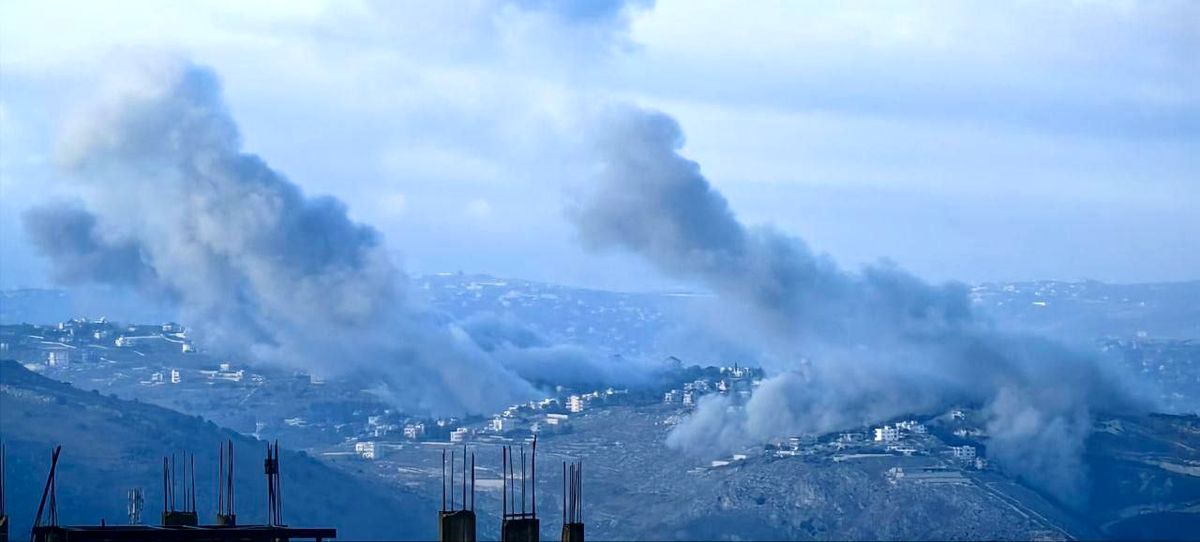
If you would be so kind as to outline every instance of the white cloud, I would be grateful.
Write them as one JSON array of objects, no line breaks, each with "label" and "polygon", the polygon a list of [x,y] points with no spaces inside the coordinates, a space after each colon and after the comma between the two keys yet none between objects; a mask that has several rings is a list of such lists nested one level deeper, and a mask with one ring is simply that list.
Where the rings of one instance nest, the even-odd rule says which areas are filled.
[{"label": "white cloud", "polygon": [[464,211],[468,217],[477,220],[484,220],[490,217],[492,213],[492,207],[488,200],[480,198],[469,201],[466,205]]}]

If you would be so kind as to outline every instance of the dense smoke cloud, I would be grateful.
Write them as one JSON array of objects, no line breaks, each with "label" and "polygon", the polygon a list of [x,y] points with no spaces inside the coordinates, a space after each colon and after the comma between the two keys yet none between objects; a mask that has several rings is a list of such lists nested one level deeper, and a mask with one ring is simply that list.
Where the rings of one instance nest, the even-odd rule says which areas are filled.
[{"label": "dense smoke cloud", "polygon": [[455,323],[457,327],[467,334],[479,347],[526,380],[543,384],[579,387],[606,386],[640,387],[655,383],[668,367],[662,364],[655,364],[643,359],[603,353],[577,345],[552,342],[511,315],[499,315],[491,313],[480,313]]},{"label": "dense smoke cloud", "polygon": [[53,272],[56,280],[67,283],[93,279],[110,284],[137,285],[153,282],[155,271],[142,261],[140,248],[136,243],[126,239],[105,239],[98,229],[96,217],[78,204],[61,204],[30,209],[22,216],[34,243],[46,252],[58,255]]},{"label": "dense smoke cloud", "polygon": [[434,412],[486,412],[536,395],[532,387],[466,338],[406,303],[402,274],[388,260],[378,231],[349,219],[345,205],[332,197],[310,197],[255,155],[243,152],[237,126],[223,103],[217,78],[210,70],[173,58],[146,58],[127,72],[114,74],[97,103],[73,119],[60,142],[62,161],[83,202],[52,204],[26,212],[25,228],[42,252],[50,257],[62,281],[124,284],[156,297],[174,300],[200,340],[213,351],[268,360],[322,374],[340,373],[367,376],[400,406]]},{"label": "dense smoke cloud", "polygon": [[1136,401],[1088,358],[1046,341],[1001,333],[973,313],[966,286],[954,283],[933,286],[885,262],[852,273],[840,269],[826,256],[815,254],[802,240],[767,227],[747,227],[737,219],[724,197],[701,175],[698,165],[678,155],[684,136],[674,120],[662,114],[634,109],[607,111],[596,141],[599,159],[595,177],[568,212],[585,244],[593,248],[631,250],[670,275],[701,281],[717,293],[730,325],[745,341],[764,345],[763,363],[772,373],[743,406],[723,397],[705,398],[692,416],[669,434],[668,445],[710,455],[775,437],[850,429],[911,413],[936,412],[954,405],[981,405],[988,420],[989,455],[1004,466],[1067,499],[1078,498],[1081,488],[1080,452],[1095,410],[1127,408]]}]

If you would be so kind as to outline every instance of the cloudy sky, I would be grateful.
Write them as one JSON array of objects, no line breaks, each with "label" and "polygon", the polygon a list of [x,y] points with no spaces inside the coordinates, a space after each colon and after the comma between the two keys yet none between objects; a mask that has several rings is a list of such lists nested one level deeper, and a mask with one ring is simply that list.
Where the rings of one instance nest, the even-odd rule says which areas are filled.
[{"label": "cloudy sky", "polygon": [[60,128],[119,64],[150,55],[174,55],[211,67],[218,75],[248,151],[258,154],[312,194],[331,194],[346,202],[354,219],[375,225],[407,272],[469,271],[602,287],[641,289],[680,287],[629,256],[585,252],[563,213],[589,176],[582,144],[596,112],[625,102],[660,110],[677,119],[688,137],[682,153],[697,162],[745,223],[769,223],[801,237],[849,267],[886,257],[928,279],[994,280],[1091,278],[1123,282],[1198,279],[1200,270],[1200,2],[962,2],[858,3],[647,1],[563,4],[541,0],[442,2],[4,2],[0,10],[0,287],[48,286],[49,264],[33,251],[20,225],[23,210],[47,199],[72,197],[56,156]]}]

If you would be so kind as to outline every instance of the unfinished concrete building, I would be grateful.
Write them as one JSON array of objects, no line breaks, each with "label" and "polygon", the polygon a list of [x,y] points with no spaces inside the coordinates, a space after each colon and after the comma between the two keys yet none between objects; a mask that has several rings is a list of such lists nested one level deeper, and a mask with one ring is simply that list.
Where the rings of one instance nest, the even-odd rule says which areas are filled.
[{"label": "unfinished concrete building", "polygon": [[[462,455],[461,499],[456,506],[454,489],[455,479],[454,467],[456,462],[453,450],[449,459],[449,483],[447,483],[447,457],[444,449],[442,455],[442,505],[439,513],[438,534],[440,542],[474,542],[476,538],[476,518],[474,510],[475,498],[475,467],[474,454],[470,453],[470,490],[468,502],[468,475],[467,450],[464,445]],[[447,496],[450,502],[447,507]]]},{"label": "unfinished concrete building", "polygon": [[[50,468],[32,529],[31,542],[223,542],[228,541],[251,542],[288,542],[292,540],[328,540],[336,537],[336,528],[302,528],[288,527],[283,523],[278,444],[268,444],[264,467],[268,490],[268,522],[264,525],[237,526],[233,490],[233,448],[231,442],[221,447],[219,480],[220,494],[215,525],[199,525],[196,508],[194,459],[187,453],[184,460],[180,466],[174,456],[164,458],[163,475],[164,498],[160,525],[60,525],[58,521],[57,482],[57,467],[62,448],[57,446],[52,453]],[[130,517],[140,519],[140,490],[131,491]]]},{"label": "unfinished concrete building", "polygon": [[[524,446],[520,446],[520,503],[518,512],[515,467],[516,457],[511,446],[502,447],[502,507],[501,542],[538,542],[540,538],[540,523],[537,517],[536,496],[536,458],[537,440],[535,436],[532,442],[532,449],[529,458],[529,477],[526,476],[527,457]],[[527,486],[530,488],[527,499]]]},{"label": "unfinished concrete building", "polygon": [[563,462],[563,522],[561,532],[561,542],[584,542],[584,527],[582,511],[582,461],[571,463]]}]

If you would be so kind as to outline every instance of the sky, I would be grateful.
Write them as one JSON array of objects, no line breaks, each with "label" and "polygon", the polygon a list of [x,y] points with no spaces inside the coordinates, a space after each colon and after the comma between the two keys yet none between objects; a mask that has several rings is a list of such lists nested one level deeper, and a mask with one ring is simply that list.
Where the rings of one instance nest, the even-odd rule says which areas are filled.
[{"label": "sky", "polygon": [[687,137],[682,151],[725,196],[742,223],[766,224],[798,236],[850,269],[886,258],[926,279],[969,281],[1090,278],[1121,283],[1200,279],[1200,59],[1200,3],[1103,1],[1043,2],[773,2],[480,0],[460,2],[28,2],[5,0],[0,12],[0,288],[51,286],[52,268],[32,247],[20,222],[23,211],[47,200],[73,198],[58,156],[60,129],[121,65],[148,56],[176,56],[213,69],[245,146],[312,195],[329,194],[345,202],[352,218],[378,228],[395,260],[410,274],[464,270],[593,287],[638,290],[689,288],[628,254],[587,251],[565,215],[590,178],[585,156],[590,122],[605,109],[631,103],[673,116]]}]

